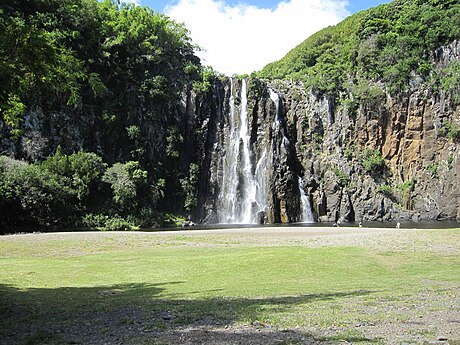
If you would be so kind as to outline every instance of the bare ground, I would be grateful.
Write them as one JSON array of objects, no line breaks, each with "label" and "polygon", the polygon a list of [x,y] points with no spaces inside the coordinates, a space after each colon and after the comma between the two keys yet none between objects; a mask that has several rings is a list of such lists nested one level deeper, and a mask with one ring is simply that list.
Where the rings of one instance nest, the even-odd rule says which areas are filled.
[{"label": "bare ground", "polygon": [[[85,321],[67,323],[65,332],[55,327],[53,321],[66,316],[60,315],[47,315],[40,326],[33,322],[19,326],[0,343],[5,344],[55,344],[62,343],[85,344],[196,344],[218,345],[223,344],[383,344],[460,344],[460,276],[457,282],[424,281],[426,288],[420,293],[395,300],[378,299],[370,303],[361,304],[360,296],[350,298],[350,312],[359,313],[368,321],[326,328],[318,327],[281,329],[259,322],[245,323],[214,319],[200,320],[185,325],[175,324],[173,315],[158,313],[146,314],[143,308],[132,307],[113,313],[98,312],[88,315],[83,312],[72,319]],[[302,246],[308,247],[347,246],[372,248],[378,251],[432,251],[445,256],[460,256],[460,231],[442,231],[426,229],[350,228],[279,227],[265,228],[193,230],[168,232],[88,232],[14,235],[0,237],[0,241],[24,242],[31,241],[37,244],[37,251],[29,254],[41,256],[40,243],[76,239],[81,245],[53,254],[76,255],[105,251],[104,239],[110,238],[122,247],[127,246],[135,238],[135,246],[169,245],[186,246]],[[2,315],[6,318],[13,318],[25,311],[8,308]],[[376,318],[372,316],[386,313],[393,317]],[[14,253],[0,253],[0,257],[14,256]]]}]

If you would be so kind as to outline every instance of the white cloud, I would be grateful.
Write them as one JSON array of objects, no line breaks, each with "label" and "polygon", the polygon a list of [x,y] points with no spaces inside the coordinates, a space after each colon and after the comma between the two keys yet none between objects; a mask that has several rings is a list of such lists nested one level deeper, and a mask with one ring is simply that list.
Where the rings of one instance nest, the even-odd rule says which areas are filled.
[{"label": "white cloud", "polygon": [[137,6],[140,6],[141,5],[141,1],[143,0],[121,0],[122,3],[133,4]]},{"label": "white cloud", "polygon": [[203,59],[204,64],[211,65],[214,69],[227,75],[249,73],[259,70],[267,64],[282,58],[285,54],[312,34],[324,27],[335,24],[350,14],[346,9],[347,0],[286,0],[279,3],[275,9],[259,8],[254,6],[243,4],[232,6],[218,0],[179,0],[177,4],[166,8],[166,14],[175,20],[184,23],[190,31],[193,41],[205,50],[197,54]]}]

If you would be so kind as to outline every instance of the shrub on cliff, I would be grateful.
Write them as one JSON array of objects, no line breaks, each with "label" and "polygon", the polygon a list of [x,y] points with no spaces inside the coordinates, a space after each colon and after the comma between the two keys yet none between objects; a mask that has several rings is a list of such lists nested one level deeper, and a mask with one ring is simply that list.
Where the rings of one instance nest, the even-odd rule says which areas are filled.
[{"label": "shrub on cliff", "polygon": [[446,137],[455,141],[460,141],[460,126],[458,125],[454,122],[445,120],[446,121],[443,121],[442,125],[438,132],[439,136]]},{"label": "shrub on cliff", "polygon": [[369,174],[377,174],[381,172],[385,169],[386,166],[385,161],[380,151],[376,150],[371,150],[369,149],[364,151],[363,156],[362,164],[364,168],[365,171]]}]

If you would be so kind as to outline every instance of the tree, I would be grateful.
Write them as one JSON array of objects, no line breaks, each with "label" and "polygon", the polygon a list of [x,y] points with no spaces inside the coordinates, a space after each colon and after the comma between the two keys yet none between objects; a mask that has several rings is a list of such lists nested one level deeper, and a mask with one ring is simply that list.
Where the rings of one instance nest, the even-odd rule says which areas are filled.
[{"label": "tree", "polygon": [[29,164],[25,162],[15,160],[4,156],[0,156],[0,202],[3,207],[2,223],[9,225],[24,225],[50,227],[58,225],[70,225],[74,223],[77,212],[74,201],[75,193],[61,176],[41,167],[39,164]]},{"label": "tree", "polygon": [[196,206],[197,202],[197,185],[199,178],[200,166],[192,162],[189,167],[189,176],[182,179],[180,181],[183,191],[185,194],[185,199],[184,206],[185,210],[190,211]]},{"label": "tree", "polygon": [[141,169],[138,161],[129,161],[125,163],[115,163],[112,167],[108,168],[103,176],[102,180],[110,185],[112,190],[114,202],[120,207],[121,211],[130,211],[135,210],[138,205],[138,200],[139,192],[147,187],[147,171]]},{"label": "tree", "polygon": [[97,154],[81,151],[67,155],[63,154],[61,147],[58,147],[55,154],[49,157],[42,163],[42,167],[62,177],[67,179],[67,185],[72,187],[78,200],[81,202],[89,195],[91,185],[99,180],[107,166]]}]

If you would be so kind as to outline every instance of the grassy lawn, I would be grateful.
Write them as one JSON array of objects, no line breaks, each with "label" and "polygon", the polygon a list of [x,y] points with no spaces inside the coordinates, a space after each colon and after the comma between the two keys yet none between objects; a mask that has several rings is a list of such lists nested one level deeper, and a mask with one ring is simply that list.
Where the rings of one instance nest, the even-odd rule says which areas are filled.
[{"label": "grassy lawn", "polygon": [[[423,319],[439,312],[458,310],[460,279],[460,230],[410,232],[414,250],[400,249],[394,239],[372,246],[362,245],[310,247],[306,245],[247,245],[243,239],[232,242],[232,236],[195,236],[169,235],[158,240],[157,234],[94,234],[5,236],[0,238],[0,311],[3,316],[0,322],[0,338],[7,339],[7,344],[48,344],[71,343],[76,344],[113,342],[113,336],[124,344],[155,344],[174,343],[166,334],[187,328],[203,326],[218,328],[235,327],[242,331],[246,326],[286,332],[295,331],[320,343],[340,343],[344,341],[363,344],[385,344],[395,337],[391,333],[401,324]],[[427,318],[425,327],[412,328],[404,340],[408,343],[425,336],[429,340],[439,334]],[[449,344],[458,344],[459,337],[455,329]],[[295,337],[284,343],[303,343]],[[460,323],[455,324],[446,326],[459,328]],[[375,328],[383,332],[371,332]]]}]

